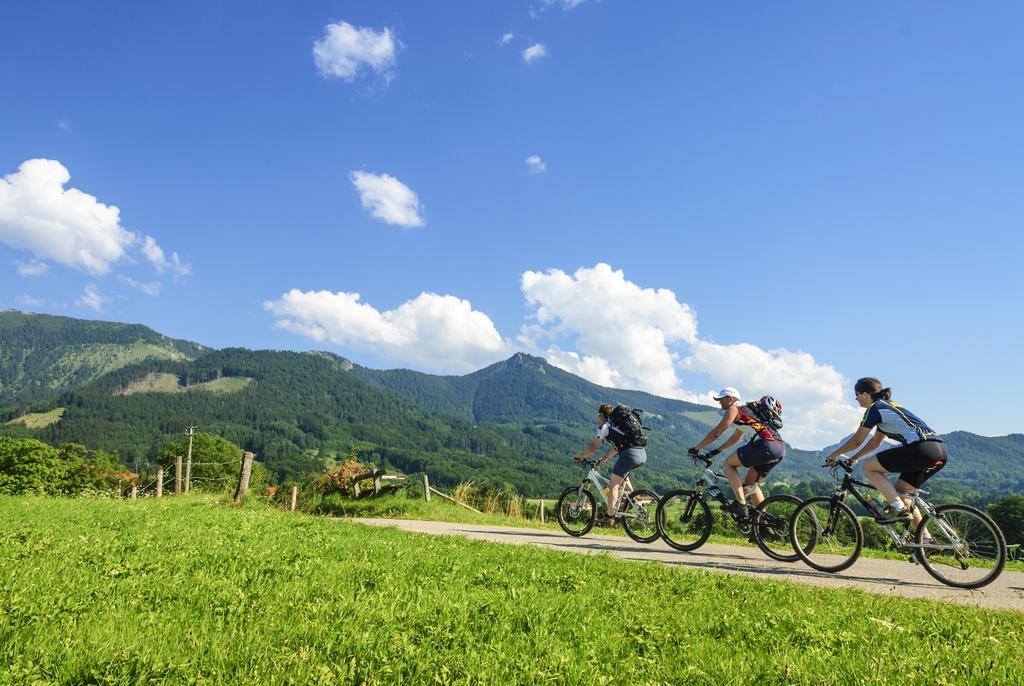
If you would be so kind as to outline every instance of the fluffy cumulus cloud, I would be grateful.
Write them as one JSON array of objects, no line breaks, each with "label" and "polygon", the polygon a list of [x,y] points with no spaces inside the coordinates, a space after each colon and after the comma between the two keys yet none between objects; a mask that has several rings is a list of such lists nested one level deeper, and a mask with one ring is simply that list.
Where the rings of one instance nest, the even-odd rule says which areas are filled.
[{"label": "fluffy cumulus cloud", "polygon": [[105,275],[136,241],[136,235],[121,226],[119,208],[101,203],[93,196],[74,188],[64,189],[70,178],[70,172],[56,160],[32,159],[21,164],[18,171],[0,180],[0,240],[14,248],[32,252],[38,259],[51,261],[86,270],[95,275]]},{"label": "fluffy cumulus cloud", "polygon": [[548,52],[545,46],[541,43],[535,43],[522,51],[522,58],[528,63],[532,63],[540,59],[548,56]]},{"label": "fluffy cumulus cloud", "polygon": [[521,287],[528,305],[534,308],[535,325],[525,328],[521,340],[528,345],[547,346],[549,360],[564,367],[572,359],[560,351],[566,341],[582,354],[570,370],[579,373],[589,370],[610,370],[597,377],[605,381],[613,377],[619,387],[640,388],[665,396],[685,397],[676,370],[677,357],[670,348],[671,344],[692,342],[696,336],[696,317],[688,305],[679,302],[674,293],[667,289],[643,288],[627,280],[622,271],[601,263],[592,268],[581,268],[571,275],[557,269],[540,272],[527,271],[521,277]]},{"label": "fluffy cumulus cloud", "polygon": [[526,160],[527,170],[532,174],[539,174],[544,172],[548,169],[546,163],[539,155],[531,155]]},{"label": "fluffy cumulus cloud", "polygon": [[353,171],[350,175],[350,180],[359,193],[362,205],[372,216],[390,224],[406,227],[417,227],[426,224],[420,214],[420,204],[417,194],[397,179],[387,174],[375,174],[362,171]]},{"label": "fluffy cumulus cloud", "polygon": [[396,42],[389,28],[378,31],[367,27],[360,28],[343,21],[326,25],[323,38],[314,42],[313,50],[314,62],[320,74],[326,78],[336,78],[351,83],[362,70],[369,69],[389,80],[393,77],[393,71],[396,61]]},{"label": "fluffy cumulus cloud", "polygon": [[499,334],[490,318],[484,313],[473,310],[470,302],[453,296],[424,293],[392,310],[381,311],[361,301],[359,293],[320,291],[302,291],[294,288],[276,300],[265,302],[263,306],[277,317],[277,326],[322,343],[361,349],[395,362],[433,371],[459,373],[471,371],[504,358],[512,353],[512,348]]},{"label": "fluffy cumulus cloud", "polygon": [[860,411],[851,402],[850,383],[830,365],[819,364],[809,353],[782,349],[765,350],[748,343],[724,345],[698,340],[690,346],[690,356],[683,360],[681,368],[705,373],[718,386],[734,385],[748,401],[768,393],[783,401],[786,438],[800,447],[819,448],[846,432],[859,421]]},{"label": "fluffy cumulus cloud", "polygon": [[29,262],[17,262],[17,272],[23,276],[42,276],[49,272],[48,262],[63,264],[99,276],[109,273],[115,264],[128,257],[131,250],[138,248],[158,271],[170,270],[177,275],[189,274],[190,268],[175,252],[168,258],[154,239],[148,235],[140,242],[138,235],[122,226],[118,207],[98,202],[96,197],[74,188],[64,188],[71,178],[69,171],[58,160],[32,159],[21,164],[18,171],[0,179],[0,241],[14,248],[31,252],[35,256]]},{"label": "fluffy cumulus cloud", "polygon": [[763,349],[749,343],[722,345],[699,338],[695,312],[668,289],[644,288],[626,279],[624,273],[603,263],[591,268],[581,268],[571,275],[556,269],[540,272],[524,272],[520,284],[528,305],[534,309],[531,321],[523,327],[518,342],[527,349],[542,354],[553,364],[604,386],[645,390],[663,396],[710,404],[714,389],[694,387],[693,377],[709,380],[717,388],[727,385],[736,386],[747,399],[771,393],[783,402],[786,422],[785,438],[798,447],[819,448],[855,426],[859,413],[850,400],[847,380],[833,367],[818,363],[808,352]]}]

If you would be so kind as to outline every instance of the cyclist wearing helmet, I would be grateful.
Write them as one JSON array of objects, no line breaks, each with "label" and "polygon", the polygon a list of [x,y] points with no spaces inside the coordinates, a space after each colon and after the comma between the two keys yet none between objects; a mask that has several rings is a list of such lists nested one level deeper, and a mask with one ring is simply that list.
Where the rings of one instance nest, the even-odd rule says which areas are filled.
[{"label": "cyclist wearing helmet", "polygon": [[[826,457],[826,462],[832,464],[847,451],[863,445],[849,460],[851,465],[878,448],[886,437],[902,444],[879,453],[864,462],[864,474],[889,503],[879,523],[892,523],[912,520],[915,526],[921,521],[919,512],[908,513],[907,504],[911,501],[902,499],[900,494],[913,494],[928,479],[944,467],[948,458],[944,445],[935,432],[918,417],[905,408],[891,401],[891,389],[883,387],[878,379],[868,377],[857,380],[854,388],[856,401],[866,412],[859,428],[845,443]],[[899,477],[894,485],[886,475],[891,472],[899,472]],[[865,443],[872,429],[876,429],[874,436]]]},{"label": "cyclist wearing helmet", "polygon": [[[613,519],[617,514],[613,509],[619,497],[619,489],[631,470],[643,465],[647,459],[646,451],[642,445],[631,445],[625,434],[612,424],[611,420],[613,409],[609,404],[601,404],[598,409],[599,427],[596,437],[588,447],[574,458],[574,462],[579,462],[596,452],[603,441],[607,440],[612,446],[611,450],[597,461],[601,465],[615,455],[619,455],[612,469],[607,502],[607,516]],[[632,491],[631,485],[626,491]]]},{"label": "cyclist wearing helmet", "polygon": [[[738,426],[729,439],[708,453],[713,456],[726,451],[741,440],[745,433],[749,433],[750,440],[727,457],[724,462],[726,475],[740,507],[745,507],[748,495],[755,507],[765,499],[758,484],[785,456],[786,448],[780,436],[768,423],[757,416],[751,405],[740,405],[740,393],[734,388],[728,387],[721,390],[715,398],[719,403],[724,412],[723,418],[698,445],[689,450],[689,455],[695,455],[718,439],[732,425]],[[748,468],[745,480],[741,478],[739,471],[740,466]],[[765,400],[778,404],[773,399],[766,396]]]}]

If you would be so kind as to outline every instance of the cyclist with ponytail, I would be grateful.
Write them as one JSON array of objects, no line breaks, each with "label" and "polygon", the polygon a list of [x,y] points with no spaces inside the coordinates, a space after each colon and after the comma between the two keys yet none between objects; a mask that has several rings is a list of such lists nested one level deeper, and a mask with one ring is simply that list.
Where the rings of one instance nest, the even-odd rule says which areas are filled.
[{"label": "cyclist with ponytail", "polygon": [[[908,511],[909,498],[905,502],[901,494],[913,494],[922,484],[945,466],[948,457],[941,439],[925,422],[904,407],[892,401],[891,389],[883,387],[878,379],[868,377],[857,380],[854,390],[857,403],[866,410],[860,427],[846,442],[827,456],[826,461],[832,464],[847,451],[864,444],[849,460],[851,465],[878,448],[886,437],[896,441],[901,445],[880,452],[864,462],[864,474],[890,504],[879,523],[892,523],[912,520],[915,526],[920,522],[920,513]],[[900,473],[895,485],[887,477],[887,473]],[[865,443],[872,430],[876,430],[874,436]]]}]

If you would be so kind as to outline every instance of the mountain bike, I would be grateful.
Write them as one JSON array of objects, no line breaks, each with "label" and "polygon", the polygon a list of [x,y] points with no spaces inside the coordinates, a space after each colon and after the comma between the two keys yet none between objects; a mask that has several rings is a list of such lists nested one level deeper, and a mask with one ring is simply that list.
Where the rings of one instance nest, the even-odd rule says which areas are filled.
[{"label": "mountain bike", "polygon": [[794,511],[791,526],[791,543],[801,559],[814,569],[826,572],[839,572],[849,567],[857,560],[863,549],[864,535],[860,520],[845,502],[848,493],[852,495],[888,535],[895,549],[910,556],[910,561],[919,563],[931,576],[943,583],[957,588],[976,589],[991,583],[1002,572],[1007,556],[1007,547],[1001,530],[987,514],[964,504],[933,506],[921,496],[928,493],[919,489],[915,494],[905,496],[913,501],[909,509],[919,511],[923,518],[915,529],[910,521],[893,523],[886,521],[881,509],[885,504],[870,483],[853,478],[853,467],[847,460],[839,459],[832,465],[827,465],[838,485],[833,495],[812,498],[804,501]]},{"label": "mountain bike", "polygon": [[[556,514],[559,525],[569,535],[579,537],[589,532],[597,520],[597,501],[591,490],[592,486],[601,496],[601,506],[605,507],[604,489],[611,481],[597,472],[598,461],[589,459],[580,461],[590,468],[580,485],[567,487],[559,496],[556,506]],[[648,544],[658,538],[658,531],[654,519],[659,496],[655,491],[648,489],[627,490],[632,488],[628,476],[623,481],[614,509],[626,532],[634,541]]]},{"label": "mountain bike", "polygon": [[801,501],[794,496],[781,494],[768,497],[755,508],[745,507],[735,500],[727,498],[720,485],[724,481],[727,489],[726,477],[711,470],[711,457],[706,454],[691,456],[699,473],[693,489],[681,489],[668,492],[661,499],[656,510],[656,525],[663,540],[675,550],[694,551],[706,542],[712,530],[713,518],[709,501],[719,503],[722,512],[729,514],[741,532],[750,534],[752,539],[767,556],[778,561],[793,562],[799,559],[792,549],[790,541],[789,524],[792,514]]}]

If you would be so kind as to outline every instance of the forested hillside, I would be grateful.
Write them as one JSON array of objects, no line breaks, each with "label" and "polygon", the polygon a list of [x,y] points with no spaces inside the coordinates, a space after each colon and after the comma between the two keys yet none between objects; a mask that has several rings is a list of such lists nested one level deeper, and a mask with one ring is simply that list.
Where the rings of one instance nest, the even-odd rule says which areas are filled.
[{"label": "forested hillside", "polygon": [[64,391],[82,386],[106,373],[145,358],[192,360],[209,350],[196,343],[168,338],[145,326],[79,319],[6,310],[0,313],[0,404],[46,399]]},{"label": "forested hillside", "polygon": [[[644,484],[665,489],[694,478],[686,452],[720,417],[716,409],[638,392],[603,388],[522,353],[469,375],[445,377],[404,370],[371,370],[328,352],[300,353],[230,349],[217,351],[163,337],[144,327],[6,312],[0,344],[7,357],[0,370],[9,379],[13,356],[40,379],[46,364],[38,351],[49,350],[69,365],[63,382],[74,387],[37,401],[8,401],[0,412],[0,433],[35,437],[55,445],[73,442],[115,453],[134,471],[151,463],[169,441],[179,439],[185,426],[196,425],[256,453],[279,483],[319,469],[354,446],[363,462],[388,466],[408,473],[427,472],[440,485],[452,486],[464,480],[510,486],[528,495],[554,495],[562,485],[580,477],[582,470],[569,464],[571,457],[593,439],[599,402],[620,403],[644,409],[649,432],[649,462],[639,478]],[[953,459],[934,485],[937,490],[966,489],[978,494],[1024,492],[1024,435],[991,438],[955,431],[945,437]],[[87,383],[80,382],[98,375],[88,357],[67,352],[77,346],[127,345],[131,341],[166,351],[166,356],[135,360]],[[826,478],[818,453],[791,449],[772,480],[792,482]]]}]

